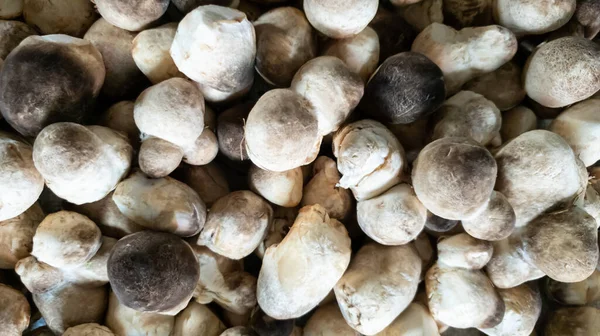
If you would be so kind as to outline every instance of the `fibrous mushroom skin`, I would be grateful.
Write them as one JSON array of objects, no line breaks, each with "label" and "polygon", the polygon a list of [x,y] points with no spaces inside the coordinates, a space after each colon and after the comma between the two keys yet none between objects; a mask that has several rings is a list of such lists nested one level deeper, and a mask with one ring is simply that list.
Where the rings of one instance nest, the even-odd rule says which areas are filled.
[{"label": "fibrous mushroom skin", "polygon": [[114,336],[113,332],[109,328],[100,325],[96,323],[85,323],[87,324],[82,324],[74,327],[68,328],[62,336]]},{"label": "fibrous mushroom skin", "polygon": [[506,238],[512,233],[515,228],[516,218],[515,212],[505,196],[494,190],[485,209],[479,214],[472,218],[461,221],[463,227],[468,234],[478,239],[493,241],[501,240]]},{"label": "fibrous mushroom skin", "polygon": [[15,335],[22,335],[22,334],[28,326],[30,321],[30,306],[25,296],[17,290],[4,284],[0,284],[0,326],[2,329],[2,334],[8,336]]},{"label": "fibrous mushroom skin", "polygon": [[575,12],[576,6],[576,0],[542,0],[538,1],[520,0],[495,0],[493,6],[493,13],[495,21],[499,24],[509,29],[518,35],[524,35],[541,34],[556,30],[568,22]]},{"label": "fibrous mushroom skin", "polygon": [[443,264],[444,266],[467,269],[474,270],[482,269],[491,259],[493,252],[493,247],[491,243],[486,241],[476,239],[465,233],[463,233],[440,240],[437,245],[438,255],[438,263]]},{"label": "fibrous mushroom skin", "polygon": [[257,296],[260,307],[268,315],[277,319],[286,319],[298,317],[313,309],[330,291],[342,276],[350,261],[350,239],[344,225],[334,219],[330,219],[324,208],[318,205],[305,207],[301,209],[290,231],[280,244],[269,247],[265,254],[257,283]]},{"label": "fibrous mushroom skin", "polygon": [[192,334],[207,336],[219,336],[226,328],[223,323],[209,308],[194,301],[191,301],[188,305],[175,319],[175,324],[171,336],[186,336]]},{"label": "fibrous mushroom skin", "polygon": [[544,330],[546,336],[572,335],[583,336],[591,336],[597,333],[600,328],[600,309],[593,307],[575,307],[571,308],[561,308],[552,313],[548,319],[548,322]]},{"label": "fibrous mushroom skin", "polygon": [[127,307],[120,303],[114,292],[111,292],[108,299],[108,309],[106,315],[106,325],[117,335],[140,336],[170,336],[174,326],[175,317],[156,313],[141,312]]},{"label": "fibrous mushroom skin", "polygon": [[[27,37],[33,35],[37,35],[37,32],[32,28],[23,22],[10,20],[0,20],[0,59],[5,59],[11,51],[15,48]],[[3,0],[0,9],[0,14],[7,6]],[[19,2],[12,0],[8,0],[8,2]]]},{"label": "fibrous mushroom skin", "polygon": [[5,58],[0,78],[0,112],[13,128],[23,135],[29,137],[34,137],[46,126],[54,122],[65,121],[82,122],[87,119],[93,110],[95,100],[99,93],[105,78],[105,70],[100,52],[88,41],[64,35],[48,35],[44,36],[28,36]]},{"label": "fibrous mushroom skin", "polygon": [[248,176],[250,189],[274,204],[285,207],[294,207],[298,205],[302,199],[303,183],[303,178],[302,169],[299,167],[283,172],[273,172],[261,169],[252,164],[249,171]]},{"label": "fibrous mushroom skin", "polygon": [[375,336],[387,336],[408,335],[439,336],[438,326],[426,307],[418,302],[413,302],[385,329]]},{"label": "fibrous mushroom skin", "polygon": [[412,245],[387,247],[373,243],[363,246],[357,253],[345,274],[338,282],[334,288],[335,294],[342,313],[347,323],[362,334],[373,335],[381,331],[391,324],[413,299],[416,293],[421,272],[421,259]]},{"label": "fibrous mushroom skin", "polygon": [[166,11],[169,4],[169,0],[137,0],[133,2],[123,2],[119,0],[95,0],[94,2],[98,11],[102,16],[105,19],[113,25],[126,30],[133,31],[140,31],[161,17]]},{"label": "fibrous mushroom skin", "polygon": [[366,27],[363,31],[353,36],[342,39],[333,40],[328,44],[326,48],[322,53],[323,55],[336,57],[340,59],[345,63],[349,70],[357,74],[362,78],[365,84],[376,69],[380,58],[380,47],[379,38],[376,32],[370,27]]},{"label": "fibrous mushroom skin", "polygon": [[33,238],[35,231],[39,224],[44,218],[44,213],[38,204],[34,203],[30,208],[21,214],[13,218],[2,221],[0,221],[0,269],[13,269],[19,260],[29,256],[33,245]]},{"label": "fibrous mushroom skin", "polygon": [[330,303],[316,309],[315,313],[310,318],[307,322],[304,328],[303,333],[304,336],[336,336],[341,335],[354,336],[358,336],[361,334],[350,327],[344,318],[337,303]]},{"label": "fibrous mushroom skin", "polygon": [[379,195],[399,182],[406,164],[404,149],[395,136],[381,123],[371,120],[362,120],[347,125],[338,131],[333,137],[333,152],[337,159],[338,169],[342,175],[338,185],[352,191],[357,201],[365,200]]},{"label": "fibrous mushroom skin", "polygon": [[331,38],[343,38],[355,35],[363,30],[375,16],[378,6],[378,0],[353,0],[341,2],[335,2],[320,0],[303,0],[303,7],[308,20],[315,29]]},{"label": "fibrous mushroom skin", "polygon": [[24,21],[29,25],[35,28],[45,35],[52,34],[64,34],[76,37],[82,37],[96,19],[97,15],[94,10],[94,6],[92,2],[85,0],[62,0],[56,1],[34,0],[23,0],[23,13]]},{"label": "fibrous mushroom skin", "polygon": [[471,91],[482,95],[487,99],[493,102],[499,110],[506,111],[516,106],[524,100],[526,93],[521,80],[522,69],[514,62],[510,61],[505,64],[496,70],[478,77],[468,82],[463,86],[463,90]]},{"label": "fibrous mushroom skin", "polygon": [[518,106],[502,113],[502,126],[500,132],[503,142],[507,142],[526,132],[536,129],[538,120],[536,114],[530,109],[524,106]]},{"label": "fibrous mushroom skin", "polygon": [[504,145],[495,155],[498,166],[498,177],[495,188],[505,196],[515,211],[516,217],[516,227],[521,227],[545,211],[570,202],[578,195],[584,192],[587,179],[587,174],[582,164],[576,157],[566,141],[557,134],[543,130],[534,130],[522,134]]},{"label": "fibrous mushroom skin", "polygon": [[504,27],[493,25],[483,27],[467,28],[458,31],[448,26],[437,23],[432,23],[419,34],[412,45],[411,51],[422,53],[438,65],[444,74],[447,94],[451,95],[457,92],[463,84],[478,76],[497,69],[511,59],[517,51],[517,42],[514,34]]}]

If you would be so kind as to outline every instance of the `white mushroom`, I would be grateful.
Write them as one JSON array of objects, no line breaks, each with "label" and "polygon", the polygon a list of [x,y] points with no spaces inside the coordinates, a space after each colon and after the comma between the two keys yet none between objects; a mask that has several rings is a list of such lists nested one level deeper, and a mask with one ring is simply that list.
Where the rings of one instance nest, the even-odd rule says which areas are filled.
[{"label": "white mushroom", "polygon": [[440,240],[437,245],[438,255],[438,263],[443,264],[444,266],[474,270],[482,269],[491,259],[493,252],[493,247],[491,243],[486,241],[476,239],[465,233],[463,233]]},{"label": "white mushroom", "polygon": [[[82,37],[96,19],[97,15],[94,10],[94,5],[91,1],[85,0],[56,0],[52,1],[38,0],[24,0],[22,9],[24,21],[29,25],[39,30],[43,35],[54,34],[64,34],[76,37]],[[5,6],[2,3],[0,7]]]},{"label": "white mushroom", "polygon": [[108,299],[108,309],[106,313],[106,325],[117,335],[146,336],[165,336],[170,335],[174,327],[175,317],[171,316],[154,313],[142,312],[129,308],[120,303],[114,292],[111,292]]},{"label": "white mushroom", "polygon": [[499,24],[511,30],[516,34],[523,35],[541,34],[553,31],[566,24],[573,15],[576,8],[576,0],[543,0],[532,2],[525,0],[495,0],[493,6],[493,12],[495,21]]},{"label": "white mushroom", "polygon": [[77,326],[68,328],[62,336],[115,336],[110,329],[104,326],[102,326],[96,323],[87,323],[85,324],[81,324]]},{"label": "white mushroom", "polygon": [[273,172],[261,169],[252,164],[248,173],[249,185],[250,189],[270,202],[277,205],[285,207],[294,207],[298,205],[302,199],[303,181],[302,169],[299,167],[286,171],[280,172]]},{"label": "white mushroom", "polygon": [[329,37],[338,39],[355,35],[361,32],[375,16],[379,4],[377,0],[353,0],[341,2],[332,2],[325,0],[304,0],[303,7],[309,22],[316,29]]},{"label": "white mushroom", "polygon": [[139,31],[159,19],[167,10],[169,4],[169,0],[143,0],[132,3],[128,2],[124,3],[119,0],[95,0],[94,2],[98,11],[102,16],[105,19],[113,25],[131,31]]},{"label": "white mushroom", "polygon": [[154,84],[173,77],[185,77],[177,68],[170,54],[170,49],[176,34],[177,28],[177,23],[172,22],[155,28],[145,30],[141,32],[133,39],[131,53],[136,65],[146,76]]},{"label": "white mushroom", "polygon": [[22,335],[22,334],[28,326],[30,321],[31,308],[25,296],[21,292],[6,285],[0,283],[0,328],[5,335]]},{"label": "white mushroom", "polygon": [[501,240],[507,238],[513,231],[515,227],[516,215],[511,205],[504,195],[494,190],[485,209],[473,218],[461,220],[461,223],[466,232],[473,237],[484,240],[493,241]]},{"label": "white mushroom", "polygon": [[426,307],[419,303],[413,302],[385,329],[375,336],[401,336],[418,335],[439,336],[438,327],[435,320],[433,318]]},{"label": "white mushroom", "polygon": [[360,334],[349,326],[345,320],[336,302],[327,304],[328,305],[319,306],[307,322],[304,328],[303,333],[304,336],[336,336],[340,335],[355,336],[359,336]]},{"label": "white mushroom", "polygon": [[44,213],[38,204],[34,203],[30,208],[21,214],[13,218],[2,221],[0,221],[0,269],[13,269],[19,260],[29,256],[33,245],[33,237],[39,224],[44,218]]},{"label": "white mushroom", "polygon": [[379,62],[380,47],[378,34],[371,27],[367,27],[356,35],[341,39],[333,40],[328,44],[322,55],[337,57],[345,63],[349,70],[357,74],[362,78],[364,83],[368,81],[370,77],[375,71]]},{"label": "white mushroom", "polygon": [[171,334],[173,336],[185,336],[195,334],[205,336],[219,336],[226,328],[223,323],[209,308],[194,301],[191,301],[185,309],[176,316],[175,321],[174,328]]}]

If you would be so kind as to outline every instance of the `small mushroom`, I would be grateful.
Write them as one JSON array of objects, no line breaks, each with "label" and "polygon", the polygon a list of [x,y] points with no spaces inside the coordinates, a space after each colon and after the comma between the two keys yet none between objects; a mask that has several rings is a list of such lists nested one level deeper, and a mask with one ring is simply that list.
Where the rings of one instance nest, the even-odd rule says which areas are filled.
[{"label": "small mushroom", "polygon": [[427,214],[427,218],[425,224],[425,232],[432,236],[437,237],[441,237],[454,234],[461,233],[461,225],[459,225],[460,221],[455,220],[451,220],[440,217],[432,213],[428,209]]},{"label": "small mushroom", "polygon": [[330,41],[330,42],[322,53],[322,55],[336,57],[342,60],[349,70],[359,75],[365,84],[375,71],[379,62],[380,47],[378,34],[372,28],[367,27],[356,35],[345,38]]},{"label": "small mushroom", "polygon": [[274,210],[273,219],[264,238],[254,252],[258,257],[262,259],[267,248],[272,245],[279,244],[288,233],[297,215],[298,209],[294,208],[285,208],[276,206]]},{"label": "small mushroom", "polygon": [[22,15],[23,5],[23,0],[0,0],[0,19],[13,19],[17,18]]},{"label": "small mushroom", "polygon": [[229,159],[236,162],[248,160],[248,155],[244,136],[246,120],[254,104],[250,102],[246,102],[235,106],[219,114],[217,122],[217,136],[219,148],[219,152]]},{"label": "small mushroom", "polygon": [[385,60],[368,82],[366,87],[364,100],[362,102],[364,112],[373,117],[387,123],[396,124],[405,124],[414,122],[431,114],[442,105],[446,96],[443,73],[439,67],[422,54],[410,52],[404,52],[393,56]]},{"label": "small mushroom", "polygon": [[405,336],[414,334],[418,335],[439,336],[438,327],[435,320],[433,318],[426,307],[419,303],[413,302],[384,330],[376,334],[376,336],[396,336],[400,335]]},{"label": "small mushroom", "polygon": [[418,32],[423,31],[428,26],[434,22],[443,23],[444,18],[443,13],[443,0],[422,0],[415,3],[398,9],[404,19]]},{"label": "small mushroom", "polygon": [[341,335],[354,336],[358,336],[361,334],[350,327],[344,318],[337,303],[330,303],[323,306],[319,306],[313,314],[308,320],[304,328],[303,333],[304,336],[336,336]]},{"label": "small mushroom", "polygon": [[229,183],[221,169],[214,162],[203,166],[186,166],[184,170],[184,177],[183,181],[197,193],[207,206],[212,206],[216,200],[230,193]]},{"label": "small mushroom", "polygon": [[47,35],[45,36],[28,36],[5,58],[0,78],[0,110],[4,118],[13,128],[26,137],[34,137],[46,126],[55,122],[64,121],[83,122],[93,111],[95,100],[99,93],[105,78],[105,71],[100,52],[88,41],[64,35]]},{"label": "small mushroom", "polygon": [[585,336],[593,336],[600,328],[600,309],[593,307],[575,307],[573,308],[562,308],[557,310],[551,314],[544,330],[546,336],[556,336],[573,334]]},{"label": "small mushroom", "polygon": [[221,321],[209,308],[194,301],[191,301],[185,309],[176,316],[175,321],[174,328],[171,334],[173,336],[185,336],[193,334],[208,336],[220,336],[222,332],[226,330],[225,325]]},{"label": "small mushroom", "polygon": [[212,5],[198,7],[185,16],[179,24],[170,52],[173,60],[181,72],[191,79],[197,82],[203,95],[209,102],[219,102],[234,98],[248,91],[252,85],[254,73],[253,69],[256,53],[255,30],[243,12],[230,8]]},{"label": "small mushroom", "polygon": [[591,276],[579,282],[567,283],[561,282],[548,278],[546,282],[546,292],[548,297],[562,305],[575,306],[596,305],[600,300],[600,271],[596,269]]},{"label": "small mushroom", "polygon": [[298,205],[302,199],[303,183],[303,178],[302,169],[299,167],[286,171],[280,172],[273,172],[261,169],[252,164],[248,173],[248,182],[250,189],[270,202],[277,205],[285,207],[294,207]]},{"label": "small mushroom", "polygon": [[305,207],[301,209],[290,231],[280,244],[269,247],[265,254],[258,279],[257,290],[257,296],[260,307],[267,315],[277,319],[289,319],[301,316],[313,309],[327,295],[342,276],[349,264],[351,252],[350,247],[350,239],[343,224],[334,219],[330,219],[325,209],[319,205]]},{"label": "small mushroom", "polygon": [[33,237],[39,224],[44,218],[44,213],[38,204],[34,203],[30,208],[21,214],[13,218],[2,221],[0,221],[0,269],[13,269],[19,260],[30,255],[33,244]]},{"label": "small mushroom", "polygon": [[468,1],[458,0],[445,0],[443,3],[443,11],[444,23],[457,29],[461,29],[466,27],[483,26],[493,24],[493,19],[492,15],[493,9],[493,0],[472,0]]},{"label": "small mushroom", "polygon": [[479,214],[472,218],[462,220],[462,226],[468,234],[475,238],[490,241],[495,241],[507,238],[514,231],[516,220],[516,215],[514,210],[504,195],[494,190],[485,209]]},{"label": "small mushroom", "polygon": [[415,296],[420,279],[421,271],[421,259],[413,245],[409,245],[388,247],[372,243],[364,246],[358,251],[344,275],[338,282],[334,288],[336,298],[346,322],[354,329],[362,334],[373,335],[381,331],[391,324],[405,308],[406,309]]},{"label": "small mushroom", "polygon": [[459,31],[445,25],[437,23],[432,23],[419,34],[412,45],[411,51],[421,53],[426,56],[439,66],[444,75],[447,94],[452,95],[458,91],[463,84],[483,74],[494,71],[511,59],[517,51],[517,42],[513,33],[504,27],[493,25],[483,27],[465,28]]},{"label": "small mushroom", "polygon": [[152,178],[159,178],[167,176],[179,166],[184,154],[182,149],[178,146],[168,141],[155,137],[149,137],[144,139],[139,150],[138,159],[138,163],[141,170],[147,175]]},{"label": "small mushroom", "polygon": [[[11,51],[15,48],[27,37],[33,35],[37,35],[36,31],[25,23],[19,21],[5,20],[0,20],[0,59],[5,59]],[[11,9],[8,7],[14,3],[18,3],[22,1],[7,0],[9,4],[6,4],[6,0],[0,0],[0,19],[4,8]]]},{"label": "small mushroom", "polygon": [[29,325],[30,319],[30,306],[25,296],[17,290],[4,284],[0,284],[0,328],[5,335],[21,335]]},{"label": "small mushroom", "polygon": [[104,326],[102,326],[96,323],[88,323],[82,324],[77,326],[68,328],[62,336],[115,336],[110,329]]},{"label": "small mushroom", "polygon": [[524,106],[518,106],[502,113],[502,126],[500,130],[501,137],[504,142],[511,140],[526,132],[536,129],[538,120],[536,114],[530,109]]},{"label": "small mushroom", "polygon": [[334,135],[333,142],[333,153],[337,159],[338,170],[342,175],[338,185],[343,188],[350,189],[357,201],[365,200],[379,195],[400,181],[400,177],[406,165],[404,149],[395,136],[381,123],[371,120],[361,120],[345,126]]},{"label": "small mushroom", "polygon": [[217,137],[213,131],[206,126],[206,127],[192,145],[184,150],[183,155],[183,161],[191,165],[205,165],[211,162],[216,158],[219,149]]},{"label": "small mushroom", "polygon": [[284,336],[302,336],[302,332],[298,333],[295,332],[297,329],[294,324],[294,319],[281,320],[275,319],[267,315],[259,308],[258,308],[253,311],[250,322],[250,328],[259,336],[276,336],[280,335]]},{"label": "small mushroom", "polygon": [[250,191],[243,191],[232,192],[216,201],[210,209],[205,225],[198,238],[197,244],[207,246],[213,251],[231,259],[241,259],[252,253],[258,246],[264,237],[273,217],[273,211],[271,207],[264,199]]},{"label": "small mushroom", "polygon": [[527,0],[495,0],[493,6],[493,13],[495,21],[499,24],[509,29],[518,35],[525,35],[542,34],[556,30],[568,22],[575,12],[576,6],[576,0],[546,0],[531,2]]},{"label": "small mushroom", "polygon": [[525,99],[526,93],[521,80],[521,76],[522,70],[516,63],[511,61],[506,63],[496,70],[478,77],[468,82],[463,86],[463,90],[471,91],[482,95],[487,99],[493,102],[500,111],[506,111],[515,107]]},{"label": "small mushroom", "polygon": [[44,35],[53,34],[64,34],[76,37],[82,37],[96,19],[97,15],[94,10],[94,4],[87,0],[56,0],[52,1],[38,0],[24,0],[22,9],[24,21],[29,25],[34,27]]},{"label": "small mushroom", "polygon": [[584,37],[589,39],[593,39],[600,31],[600,5],[597,1],[591,0],[584,0],[580,1],[577,1],[577,7],[573,18],[577,23],[583,27],[584,33]]},{"label": "small mushroom", "polygon": [[108,309],[106,313],[106,325],[117,335],[128,335],[161,336],[170,335],[174,327],[175,317],[167,315],[147,312],[141,312],[127,307],[120,302],[114,292],[111,292],[108,299]]},{"label": "small mushroom", "polygon": [[443,264],[444,266],[474,270],[482,269],[491,259],[493,252],[493,247],[491,243],[486,241],[476,239],[465,233],[462,233],[440,240],[437,245],[438,255],[438,263]]},{"label": "small mushroom", "polygon": [[120,0],[95,0],[94,2],[99,13],[111,24],[125,30],[134,31],[139,31],[143,29],[160,18],[167,10],[169,4],[169,0],[141,0],[134,3],[124,3]]},{"label": "small mushroom", "polygon": [[110,255],[107,266],[111,287],[122,304],[139,311],[175,315],[187,306],[199,278],[199,269],[197,260],[191,247],[180,238],[169,233],[142,231],[125,237],[117,242]]},{"label": "small mushroom", "polygon": [[139,148],[140,136],[140,132],[135,123],[134,116],[134,101],[122,101],[113,105],[105,111],[102,118],[101,125],[126,134],[131,145],[135,148]]},{"label": "small mushroom", "polygon": [[339,39],[349,37],[360,33],[369,23],[375,16],[379,4],[377,0],[353,0],[342,2],[330,2],[326,0],[304,0],[303,7],[308,20],[315,29],[331,38]]}]

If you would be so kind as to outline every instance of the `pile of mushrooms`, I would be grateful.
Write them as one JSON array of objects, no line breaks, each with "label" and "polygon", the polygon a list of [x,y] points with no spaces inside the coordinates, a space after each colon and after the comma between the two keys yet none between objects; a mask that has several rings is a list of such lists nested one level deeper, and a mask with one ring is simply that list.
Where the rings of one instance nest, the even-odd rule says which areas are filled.
[{"label": "pile of mushrooms", "polygon": [[0,0],[0,335],[13,336],[405,336],[468,335],[519,336],[598,335],[600,322],[600,2],[593,0],[384,0],[52,0]]}]

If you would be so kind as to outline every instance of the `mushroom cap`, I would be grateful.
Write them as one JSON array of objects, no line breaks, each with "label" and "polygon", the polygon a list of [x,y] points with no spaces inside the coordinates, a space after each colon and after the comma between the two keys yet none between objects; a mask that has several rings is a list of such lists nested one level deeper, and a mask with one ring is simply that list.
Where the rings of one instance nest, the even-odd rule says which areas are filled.
[{"label": "mushroom cap", "polygon": [[219,150],[224,156],[233,161],[243,161],[248,159],[248,155],[244,136],[246,120],[254,104],[250,102],[246,102],[235,106],[219,114],[217,121],[217,135]]},{"label": "mushroom cap", "polygon": [[191,247],[182,239],[174,235],[167,233],[148,231],[142,231],[125,237],[117,242],[112,251],[108,261],[108,271],[111,287],[122,304],[133,309],[144,312],[154,312],[174,315],[184,308],[191,297],[199,277],[199,266],[195,255]]},{"label": "mushroom cap", "polygon": [[208,307],[200,304],[192,300],[184,310],[176,316],[173,330],[171,335],[176,336],[184,336],[196,333],[197,335],[212,336],[219,336],[222,332],[226,330],[226,326],[221,321]]},{"label": "mushroom cap", "polygon": [[352,0],[341,2],[333,2],[325,0],[303,0],[303,7],[308,20],[315,29],[331,38],[343,38],[355,35],[361,32],[375,16],[379,3],[377,0]]},{"label": "mushroom cap", "polygon": [[151,137],[144,140],[139,150],[138,161],[140,169],[147,175],[152,178],[159,178],[167,176],[175,170],[179,166],[184,154],[180,147],[168,141],[155,137]]},{"label": "mushroom cap", "polygon": [[45,217],[39,225],[33,238],[33,247],[31,254],[36,257],[39,261],[46,263],[54,267],[67,269],[79,266],[90,260],[100,248],[102,243],[102,238],[100,230],[89,218],[74,212],[66,211],[59,211]]},{"label": "mushroom cap", "polygon": [[443,4],[442,0],[423,0],[410,5],[398,9],[402,17],[417,31],[421,31],[434,22],[442,23],[444,19],[443,12]]},{"label": "mushroom cap", "polygon": [[98,11],[102,16],[106,20],[113,25],[126,30],[133,31],[139,31],[160,18],[167,10],[169,4],[169,0],[138,0],[134,2],[124,2],[120,0],[94,0],[95,4]]},{"label": "mushroom cap", "polygon": [[207,206],[211,206],[218,199],[230,193],[229,183],[220,167],[214,163],[210,163],[202,166],[186,166],[184,172],[184,182],[198,193],[199,197],[205,202]]},{"label": "mushroom cap", "polygon": [[54,34],[64,34],[76,37],[82,37],[96,19],[97,15],[94,10],[94,4],[87,0],[62,0],[56,1],[34,0],[27,0],[23,2],[23,16],[26,23],[40,31],[43,35]]},{"label": "mushroom cap", "polygon": [[513,231],[515,227],[516,215],[514,210],[504,195],[494,190],[484,211],[472,218],[461,221],[463,227],[468,234],[478,239],[493,241],[501,240],[507,238]]},{"label": "mushroom cap", "polygon": [[398,124],[407,124],[427,116],[433,112],[443,104],[446,94],[443,73],[438,66],[422,54],[411,52],[404,52],[390,57],[381,64],[367,84],[364,99],[362,103],[364,112],[373,117],[387,123]]},{"label": "mushroom cap", "polygon": [[538,47],[529,58],[524,70],[524,85],[529,97],[540,104],[547,107],[563,107],[586,99],[600,90],[600,79],[596,75],[600,70],[600,45],[581,37],[564,37],[546,43]]},{"label": "mushroom cap", "polygon": [[308,100],[291,90],[285,89],[274,89],[264,94],[253,107],[246,122],[245,129],[246,150],[250,158],[255,165],[261,168],[273,171],[286,171],[312,162],[317,156],[321,141],[317,116]]},{"label": "mushroom cap", "polygon": [[336,302],[321,306],[319,306],[308,320],[303,330],[303,336],[336,336],[341,335],[354,336],[358,336],[361,334],[350,327],[344,318]]},{"label": "mushroom cap", "polygon": [[237,8],[240,2],[239,0],[170,0],[173,4],[178,10],[184,14],[187,14],[196,8],[200,6],[211,5],[215,5],[234,8]]},{"label": "mushroom cap", "polygon": [[152,83],[155,84],[173,77],[184,77],[185,75],[178,70],[170,54],[170,49],[176,34],[177,26],[177,22],[171,22],[155,28],[145,30],[139,33],[133,40],[132,53],[133,60],[137,66]]},{"label": "mushroom cap", "polygon": [[0,0],[0,19],[12,19],[17,18],[22,15],[23,5],[23,0]]},{"label": "mushroom cap", "polygon": [[203,95],[196,86],[186,79],[178,78],[171,78],[144,90],[136,100],[134,110],[134,116],[135,122],[141,132],[148,136],[153,136],[170,142],[184,149],[193,145],[204,129],[204,113],[205,107]]},{"label": "mushroom cap", "polygon": [[483,26],[493,24],[492,12],[493,10],[493,5],[491,0],[472,0],[468,1],[458,0],[446,0],[443,4],[443,13],[444,21],[449,25],[458,29],[466,27],[479,26]]},{"label": "mushroom cap", "polygon": [[415,239],[423,229],[427,218],[427,210],[416,196],[412,188],[407,184],[400,184],[393,187],[382,194],[371,199],[358,202],[357,207],[357,217],[358,223],[361,228],[370,238],[383,245],[404,245]]},{"label": "mushroom cap", "polygon": [[273,211],[269,203],[259,196],[250,191],[243,190],[233,192],[217,200],[210,209],[205,225],[198,238],[198,244],[207,246],[215,252],[232,259],[242,259],[253,252],[265,236],[273,217]]},{"label": "mushroom cap", "polygon": [[562,305],[575,306],[594,305],[600,301],[600,271],[596,270],[591,276],[582,281],[571,283],[567,283],[561,282],[548,278],[545,283],[546,285],[546,293],[548,297]]},{"label": "mushroom cap", "polygon": [[133,149],[124,135],[105,127],[99,126],[83,126],[75,123],[61,122],[46,126],[35,140],[33,148],[33,161],[37,169],[46,181],[46,185],[58,196],[74,204],[81,204],[97,201],[105,197],[129,171],[131,163]]},{"label": "mushroom cap", "polygon": [[304,97],[311,104],[318,121],[320,135],[326,135],[337,130],[358,104],[363,95],[364,85],[360,77],[348,69],[342,60],[331,56],[320,56],[305,63],[296,73],[291,83],[290,89]]},{"label": "mushroom cap", "polygon": [[553,31],[559,28],[568,22],[575,12],[576,6],[576,0],[566,0],[550,1],[546,0],[533,2],[526,0],[496,0],[493,5],[493,13],[495,21],[499,24],[511,30],[516,34],[525,35],[541,34]]},{"label": "mushroom cap", "polygon": [[41,174],[36,170],[32,157],[32,147],[22,142],[15,136],[0,131],[0,157],[2,157],[0,164],[0,185],[2,185],[2,191],[0,194],[0,222],[20,215],[33,205],[39,197],[44,187],[44,180]]},{"label": "mushroom cap", "polygon": [[111,291],[108,300],[108,309],[106,313],[106,325],[117,335],[125,335],[129,334],[140,335],[155,336],[170,335],[174,327],[175,317],[156,313],[142,312],[129,308],[120,303],[115,293]]},{"label": "mushroom cap", "polygon": [[[526,93],[521,80],[522,70],[515,62],[509,61],[494,71],[482,75],[468,82],[463,86],[463,90],[471,91],[482,95],[487,99],[493,102],[499,110],[504,111],[508,110],[516,106],[524,100]],[[487,2],[490,0],[482,0]],[[502,88],[500,91],[498,88]]]},{"label": "mushroom cap", "polygon": [[294,207],[298,205],[302,199],[303,183],[303,178],[302,169],[299,167],[286,171],[280,172],[273,172],[261,169],[252,164],[248,173],[249,186],[252,191],[263,197],[268,201],[274,204],[285,207]]},{"label": "mushroom cap", "polygon": [[399,53],[409,51],[414,40],[418,33],[402,16],[400,13],[388,13],[375,18],[369,25],[375,30],[379,38],[380,48],[380,53],[379,60],[382,62],[388,58]]},{"label": "mushroom cap", "polygon": [[419,303],[413,302],[385,329],[379,333],[375,334],[378,336],[386,336],[409,335],[415,334],[418,335],[426,335],[437,336],[439,335],[438,326],[426,307]]},{"label": "mushroom cap", "polygon": [[454,138],[450,137],[437,140],[427,145],[419,154],[418,158],[413,164],[412,179],[416,195],[426,208],[434,214],[444,218],[454,220],[467,219],[475,216],[481,212],[486,206],[492,193],[497,173],[497,166],[492,154],[473,140],[466,138]]},{"label": "mushroom cap", "polygon": [[4,284],[0,284],[0,308],[0,327],[3,333],[7,335],[21,335],[29,325],[30,319],[30,306],[25,296],[17,290]]},{"label": "mushroom cap", "polygon": [[333,56],[342,60],[349,70],[359,75],[365,84],[375,71],[379,62],[380,56],[380,46],[378,34],[372,27],[367,27],[356,35],[341,39],[331,40],[325,50],[321,53],[326,56]]},{"label": "mushroom cap", "polygon": [[551,336],[567,335],[575,332],[579,335],[592,335],[600,329],[600,309],[593,307],[574,307],[572,308],[561,308],[552,313],[548,319],[548,322],[545,328],[544,335]]},{"label": "mushroom cap", "polygon": [[[0,59],[5,59],[11,51],[19,45],[22,40],[31,35],[37,35],[37,32],[33,28],[22,22],[10,20],[0,20]],[[0,19],[4,10],[9,8],[10,5],[22,2],[22,0],[18,1],[10,0],[0,1]]]},{"label": "mushroom cap", "polygon": [[35,202],[30,208],[21,214],[11,219],[0,221],[0,269],[14,269],[16,264],[19,260],[28,257],[32,248],[35,231],[39,224],[44,218],[44,214],[40,206]]},{"label": "mushroom cap", "polygon": [[47,264],[39,261],[33,256],[29,256],[20,260],[19,260],[15,266],[15,271],[20,277],[20,279],[24,286],[33,294],[43,293],[57,290],[63,287],[69,282],[63,271]]},{"label": "mushroom cap", "polygon": [[486,241],[476,239],[465,233],[464,233],[441,239],[437,244],[438,256],[438,263],[443,264],[444,266],[474,270],[482,269],[491,259],[493,252],[493,247],[491,243]]},{"label": "mushroom cap", "polygon": [[574,19],[580,24],[584,26],[584,37],[589,39],[593,39],[600,31],[600,16],[598,15],[600,12],[600,5],[597,1],[591,0],[582,0],[577,3],[577,7],[576,11],[574,15]]},{"label": "mushroom cap", "polygon": [[140,145],[140,132],[135,123],[134,116],[134,101],[122,101],[113,105],[104,112],[101,125],[123,133],[127,135],[130,143],[136,150]]},{"label": "mushroom cap", "polygon": [[518,106],[502,113],[502,126],[500,132],[503,141],[506,142],[513,139],[526,132],[536,129],[538,120],[536,114],[530,109],[524,106]]},{"label": "mushroom cap", "polygon": [[221,336],[253,336],[257,335],[249,328],[244,326],[238,326],[236,327],[229,328],[224,331],[224,332],[219,335]]},{"label": "mushroom cap", "polygon": [[34,137],[46,126],[55,122],[64,121],[83,122],[93,110],[94,103],[106,76],[101,54],[90,42],[65,35],[47,35],[45,36],[28,36],[5,58],[0,78],[0,111],[8,123],[21,134],[28,137]]},{"label": "mushroom cap", "polygon": [[219,148],[218,140],[214,132],[205,124],[205,128],[192,146],[184,149],[184,154],[183,161],[191,165],[205,165],[213,161],[218,154]]},{"label": "mushroom cap", "polygon": [[113,332],[109,328],[100,325],[96,323],[87,323],[85,324],[81,324],[77,326],[68,328],[62,336],[114,336]]}]

